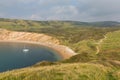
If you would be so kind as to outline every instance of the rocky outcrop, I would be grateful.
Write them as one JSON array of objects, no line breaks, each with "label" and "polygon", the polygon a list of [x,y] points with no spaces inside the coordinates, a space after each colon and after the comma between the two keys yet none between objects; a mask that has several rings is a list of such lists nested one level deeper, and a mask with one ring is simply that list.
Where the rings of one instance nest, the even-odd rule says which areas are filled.
[{"label": "rocky outcrop", "polygon": [[65,59],[70,57],[76,54],[77,53],[73,53],[75,52],[73,51],[69,48],[65,46],[61,45],[60,46],[59,40],[50,36],[43,34],[34,33],[24,32],[9,31],[8,30],[0,29],[0,41],[5,41],[3,42],[7,41],[8,43],[8,41],[13,42],[21,42],[30,43],[39,44],[50,48],[55,50],[56,51]]}]

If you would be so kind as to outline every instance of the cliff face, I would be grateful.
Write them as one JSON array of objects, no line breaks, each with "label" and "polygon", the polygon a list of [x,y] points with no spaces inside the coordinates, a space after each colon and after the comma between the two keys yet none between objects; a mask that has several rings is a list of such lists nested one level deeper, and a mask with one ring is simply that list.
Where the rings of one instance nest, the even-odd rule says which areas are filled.
[{"label": "cliff face", "polygon": [[50,36],[43,34],[34,33],[24,32],[9,31],[8,30],[0,29],[0,41],[5,41],[20,42],[24,42],[38,44],[49,47],[49,48],[53,49],[59,53],[63,58],[64,59],[68,58],[76,54],[76,53],[69,48],[63,45],[60,45],[59,40]]},{"label": "cliff face", "polygon": [[0,29],[0,40],[11,40],[24,41],[30,41],[39,42],[50,43],[59,44],[59,40],[56,39],[50,36],[43,34],[34,33],[24,32],[20,32],[10,31],[2,29]]}]

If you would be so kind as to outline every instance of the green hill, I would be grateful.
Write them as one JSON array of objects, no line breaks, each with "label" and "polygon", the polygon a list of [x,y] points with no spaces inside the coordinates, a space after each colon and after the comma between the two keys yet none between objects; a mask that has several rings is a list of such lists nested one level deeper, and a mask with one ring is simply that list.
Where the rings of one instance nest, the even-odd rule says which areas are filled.
[{"label": "green hill", "polygon": [[72,64],[67,64],[55,65],[51,66],[39,67],[31,67],[18,70],[11,71],[9,72],[1,73],[0,76],[0,80],[116,80],[120,79],[120,70],[118,71],[114,70],[109,67],[106,67],[102,65],[97,64],[93,64],[85,63],[84,64],[80,63],[74,63]]},{"label": "green hill", "polygon": [[120,22],[110,21],[102,21],[100,22],[91,22],[90,24],[94,26],[105,27],[116,27],[114,26],[119,27],[120,26]]},{"label": "green hill", "polygon": [[118,22],[107,21],[101,22],[89,22],[69,21],[37,21],[23,20],[9,19],[5,19],[1,18],[0,21],[0,28],[2,28],[10,30],[20,31],[31,32],[42,33],[55,37],[60,40],[60,43],[69,47],[73,49],[78,54],[66,60],[51,63],[49,62],[44,62],[38,63],[34,66],[22,69],[15,70],[2,73],[0,73],[0,80],[120,80],[120,42],[120,23]]}]

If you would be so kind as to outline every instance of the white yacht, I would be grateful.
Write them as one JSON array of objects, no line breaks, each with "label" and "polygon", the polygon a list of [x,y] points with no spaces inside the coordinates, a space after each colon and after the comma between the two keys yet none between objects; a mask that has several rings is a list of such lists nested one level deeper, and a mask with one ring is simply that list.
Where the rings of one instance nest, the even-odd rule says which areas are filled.
[{"label": "white yacht", "polygon": [[29,49],[25,49],[27,48],[23,49],[23,52],[29,52]]}]

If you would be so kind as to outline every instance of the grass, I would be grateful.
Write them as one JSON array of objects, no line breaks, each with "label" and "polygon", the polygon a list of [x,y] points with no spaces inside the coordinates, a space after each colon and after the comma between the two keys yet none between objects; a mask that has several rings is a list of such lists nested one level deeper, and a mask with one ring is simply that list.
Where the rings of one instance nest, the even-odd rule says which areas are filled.
[{"label": "grass", "polygon": [[106,38],[107,37],[104,41],[101,46],[102,51],[114,50],[117,51],[115,50],[120,51],[119,49],[120,47],[120,31],[116,31],[114,32],[113,32],[106,34]]},{"label": "grass", "polygon": [[120,31],[119,30],[117,31],[108,33],[107,35],[106,33],[106,38],[100,46],[100,52],[103,57],[104,54],[106,58],[112,60],[116,60],[120,61]]},{"label": "grass", "polygon": [[[118,30],[119,31],[111,32],[110,32],[106,34],[106,38],[103,38],[103,40],[100,44],[96,44],[94,44],[98,42],[99,43],[99,42],[101,39],[98,41],[92,40],[88,40],[80,41],[79,46],[76,48],[75,46],[75,50],[76,49],[79,48],[80,52],[80,54],[74,56],[68,59],[63,61],[63,63],[70,63],[79,62],[83,63],[87,62],[92,63],[101,64],[107,66],[109,66],[114,67],[112,66],[119,68],[120,66],[120,49],[119,51],[120,46],[119,43],[120,45],[119,41],[120,43],[120,38],[119,34],[120,36],[120,31]],[[97,54],[95,54],[96,50],[96,46],[99,46],[100,52]]]},{"label": "grass", "polygon": [[74,63],[72,64],[68,64],[56,65],[52,66],[38,67],[33,67],[21,69],[3,73],[0,74],[0,80],[52,80],[50,79],[55,80],[117,80],[119,79],[118,74],[118,72],[113,72],[115,71],[110,68],[111,67],[106,67],[102,65],[96,64],[84,63],[86,64],[78,63]]}]

